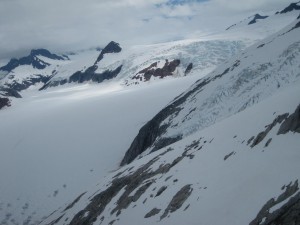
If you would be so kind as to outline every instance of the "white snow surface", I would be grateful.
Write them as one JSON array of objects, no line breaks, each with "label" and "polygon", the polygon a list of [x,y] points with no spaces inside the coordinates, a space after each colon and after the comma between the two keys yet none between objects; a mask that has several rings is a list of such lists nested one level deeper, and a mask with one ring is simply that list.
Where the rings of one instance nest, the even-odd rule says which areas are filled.
[{"label": "white snow surface", "polygon": [[[188,77],[151,83],[135,87],[124,88],[120,83],[108,82],[98,85],[87,84],[70,86],[63,89],[59,87],[37,93],[33,90],[23,92],[23,99],[13,99],[14,106],[0,111],[0,137],[1,143],[0,156],[0,224],[15,222],[21,224],[28,219],[30,224],[34,224],[50,212],[74,198],[80,193],[84,191],[86,187],[101,181],[105,175],[117,168],[124,154],[124,149],[128,148],[131,141],[137,133],[139,128],[153,116],[165,105],[195,81],[198,77]],[[8,220],[4,219],[11,214]]]},{"label": "white snow surface", "polygon": [[[180,161],[166,173],[147,179],[142,183],[153,182],[137,201],[131,203],[127,208],[122,210],[120,215],[111,212],[120,197],[125,192],[123,188],[105,208],[94,224],[108,224],[112,221],[116,224],[153,224],[153,223],[170,225],[179,224],[193,224],[197,225],[216,224],[230,224],[234,225],[249,224],[256,216],[264,204],[272,198],[276,198],[285,190],[281,190],[283,186],[300,179],[300,155],[298,147],[300,143],[299,134],[290,132],[284,135],[276,135],[280,125],[276,125],[262,142],[253,148],[247,145],[247,140],[260,132],[278,116],[284,113],[293,113],[299,104],[300,82],[298,81],[261,102],[246,110],[210,127],[196,133],[154,153],[146,156],[110,174],[98,185],[90,188],[71,209],[64,211],[64,206],[41,223],[48,224],[61,216],[61,220],[55,224],[64,224],[68,217],[67,225],[76,214],[82,210],[91,202],[92,198],[106,189],[120,172],[124,173],[118,177],[124,177],[131,174],[143,165],[158,156],[158,160],[154,162],[148,170],[154,171],[163,165],[170,164],[188,148],[194,141],[199,141],[198,145],[187,151],[195,157],[191,158],[187,157]],[[172,198],[181,188],[189,183],[193,189],[192,193],[180,208],[165,218],[160,219]],[[143,218],[153,208],[162,209],[159,213],[149,218]],[[159,197],[154,197],[162,186],[168,187]],[[231,152],[235,153],[224,161],[224,157]],[[265,147],[266,141],[272,137],[270,145]],[[173,150],[163,154],[169,147]],[[85,216],[90,215],[86,211]],[[102,222],[101,216],[105,216]],[[134,191],[130,195],[134,195]]]},{"label": "white snow surface", "polygon": [[[98,72],[113,69],[123,63],[122,73],[116,79],[96,85],[89,83],[50,88],[41,92],[35,91],[40,85],[22,92],[23,99],[12,99],[13,106],[0,111],[0,224],[40,224],[49,224],[57,219],[57,224],[68,224],[76,214],[85,208],[95,196],[108,188],[116,177],[124,177],[131,174],[156,157],[149,171],[154,171],[162,165],[167,165],[187,151],[193,158],[185,157],[167,172],[145,180],[130,195],[134,195],[143,184],[154,181],[147,190],[118,215],[111,212],[121,195],[125,192],[125,187],[111,200],[94,224],[108,224],[114,220],[114,225],[161,223],[166,225],[183,224],[227,224],[236,225],[247,224],[254,219],[261,208],[269,199],[278,197],[283,191],[281,187],[300,179],[299,134],[290,132],[284,135],[276,135],[280,125],[275,126],[261,143],[252,148],[246,142],[259,133],[279,115],[286,113],[293,113],[299,104],[300,82],[300,27],[288,32],[299,20],[270,37],[259,42],[232,59],[228,58],[255,41],[283,27],[292,20],[289,15],[276,20],[267,19],[258,22],[269,29],[258,26],[252,32],[238,27],[227,33],[194,40],[190,40],[147,46],[126,47],[120,54],[108,54],[98,63]],[[227,73],[211,82],[188,98],[181,106],[181,110],[176,116],[172,115],[164,122],[170,125],[163,137],[170,137],[183,134],[182,140],[136,160],[129,165],[119,168],[120,161],[141,127],[175,97],[183,91],[189,92],[205,79],[211,79],[229,69]],[[166,56],[169,60],[179,58],[185,67],[192,59],[196,69],[187,77],[150,82],[134,86],[131,77],[155,61],[164,62]],[[37,74],[54,75],[53,80],[67,79],[74,71],[83,70],[94,63],[99,53],[95,51],[71,56],[70,60],[57,62],[40,59],[51,64],[42,72],[26,66],[18,68],[9,75],[23,74],[21,80]],[[174,195],[186,184],[191,185],[192,193],[180,208],[163,219],[161,217]],[[143,217],[155,207],[162,210],[157,214],[147,219]],[[64,210],[75,198],[85,193],[70,209]],[[168,187],[160,196],[154,197],[162,186]],[[202,78],[224,60],[223,64],[207,76]],[[82,217],[86,218],[91,214],[87,210]],[[282,202],[271,209],[276,209],[286,202]],[[184,66],[177,71],[181,77]],[[268,147],[265,142],[272,138]],[[186,148],[196,142],[197,146]],[[8,75],[1,82],[7,82]],[[223,158],[233,152],[228,159]]]},{"label": "white snow surface", "polygon": [[[291,30],[299,21],[295,21],[291,25],[274,35],[254,45],[235,58],[217,68],[213,73],[195,83],[186,93],[192,90],[204,80],[209,80],[229,69],[224,75],[213,80],[187,99],[180,107],[182,109],[178,114],[170,116],[170,127],[165,135],[171,135],[178,131],[184,133],[183,139],[157,151],[140,158],[110,174],[96,186],[90,186],[86,193],[70,209],[64,210],[67,204],[44,220],[41,224],[50,224],[54,221],[58,224],[68,224],[75,218],[79,219],[88,218],[93,211],[88,205],[93,203],[106,190],[114,185],[116,179],[132,175],[146,164],[152,162],[146,171],[153,172],[167,165],[172,165],[182,154],[189,154],[178,161],[170,170],[145,179],[128,196],[133,196],[140,191],[143,185],[150,183],[149,187],[136,199],[130,202],[126,208],[121,208],[120,214],[113,210],[120,204],[122,196],[126,191],[127,186],[118,191],[109,202],[93,224],[149,224],[154,223],[170,225],[177,224],[228,224],[235,225],[248,224],[255,218],[262,207],[272,198],[276,199],[284,192],[287,185],[300,180],[300,159],[299,146],[300,142],[299,133],[289,132],[283,135],[277,135],[280,124],[276,124],[261,142],[254,146],[248,143],[251,137],[255,137],[274,121],[277,116],[287,113],[292,114],[300,104],[299,99],[300,87],[299,28]],[[165,211],[176,193],[186,185],[191,185],[192,193],[176,211],[167,213],[167,217],[163,217]],[[154,208],[161,209],[158,213],[149,218],[144,217]],[[199,120],[204,117],[210,118],[205,126],[199,127]],[[285,204],[287,200],[279,203],[271,208],[271,212]],[[168,188],[156,197],[159,189],[164,186]],[[197,109],[190,113],[190,109]],[[84,212],[83,216],[77,216]]]},{"label": "white snow surface", "polygon": [[[114,70],[121,65],[123,65],[122,70],[114,80],[121,81],[122,85],[135,85],[143,82],[146,80],[132,79],[138,72],[148,67],[153,63],[158,62],[161,68],[164,64],[165,60],[171,61],[178,58],[181,61],[179,66],[173,74],[173,77],[184,76],[187,66],[193,62],[193,68],[189,74],[192,75],[204,76],[213,70],[220,64],[235,55],[242,50],[256,42],[278,31],[293,21],[298,16],[297,12],[289,12],[291,13],[273,15],[252,25],[248,25],[249,18],[228,30],[190,40],[186,40],[148,45],[122,46],[122,51],[118,53],[105,54],[103,59],[97,64],[98,68],[96,73],[101,73],[107,70]],[[10,85],[15,84],[21,84],[35,78],[41,76],[49,78],[51,83],[57,83],[58,81],[67,80],[77,71],[84,71],[94,64],[100,52],[94,49],[87,50],[68,55],[69,60],[53,60],[39,55],[37,58],[48,65],[43,69],[38,69],[34,68],[30,65],[19,66],[11,72],[0,74],[0,85],[6,84]],[[42,87],[44,83],[34,84],[32,88],[38,89]],[[151,80],[161,79],[152,76]]]},{"label": "white snow surface", "polygon": [[[41,60],[48,65],[43,69],[39,69],[35,68],[31,65],[22,65],[17,67],[9,73],[6,72],[4,77],[0,81],[0,85],[13,84],[22,84],[22,83],[30,80],[30,79],[38,77],[38,76],[49,77],[49,78],[53,76],[52,80],[60,80],[64,78],[68,77],[77,71],[83,70],[90,65],[90,63],[95,61],[100,52],[94,49],[89,49],[91,50],[81,51],[74,54],[68,55],[69,60],[54,60],[40,55],[36,57]],[[34,88],[37,90],[45,84],[41,83],[38,85]],[[35,87],[30,87],[32,89]]]},{"label": "white snow surface", "polygon": [[[261,101],[274,93],[279,89],[286,87],[300,79],[300,38],[300,29],[294,29],[288,32],[299,20],[293,23],[279,32],[255,44],[247,49],[242,53],[234,57],[228,62],[223,64],[204,78],[198,81],[189,89],[185,93],[195,90],[180,107],[182,108],[178,114],[169,116],[163,123],[169,126],[162,137],[187,136],[191,134],[237,113]],[[205,81],[210,81],[207,85],[197,90],[197,86]]]}]

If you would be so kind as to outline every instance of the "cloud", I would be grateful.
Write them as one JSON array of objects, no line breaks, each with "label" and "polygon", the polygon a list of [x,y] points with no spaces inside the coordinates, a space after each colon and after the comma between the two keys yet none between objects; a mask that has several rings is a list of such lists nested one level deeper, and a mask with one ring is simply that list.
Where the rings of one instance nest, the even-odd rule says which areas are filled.
[{"label": "cloud", "polygon": [[279,9],[286,6],[292,2],[291,0],[252,0],[248,1],[234,0],[213,0],[213,2],[217,5],[218,5],[224,9],[228,9],[236,11],[245,11],[258,10],[262,9],[267,11],[271,11]]},{"label": "cloud", "polygon": [[280,8],[288,4],[290,0],[253,0],[249,1],[229,0],[141,0],[30,0],[0,0],[0,59],[27,54],[33,48],[47,48],[56,52],[62,52],[87,48],[94,46],[103,46],[111,40],[119,41],[122,45],[153,43],[179,39],[211,31],[212,28],[222,29],[242,18],[248,13],[263,8],[270,10]]}]

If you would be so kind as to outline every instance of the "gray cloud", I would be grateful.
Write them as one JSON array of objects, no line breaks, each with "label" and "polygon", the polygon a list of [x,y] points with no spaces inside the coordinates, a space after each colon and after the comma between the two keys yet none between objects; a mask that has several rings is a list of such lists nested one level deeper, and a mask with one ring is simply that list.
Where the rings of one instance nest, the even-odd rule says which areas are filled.
[{"label": "gray cloud", "polygon": [[230,0],[188,1],[184,4],[165,4],[168,0],[57,0],[0,0],[0,60],[28,53],[30,49],[44,47],[56,52],[61,52],[86,48],[94,46],[102,46],[111,40],[119,41],[122,45],[135,44],[154,43],[194,36],[203,33],[210,32],[212,28],[218,29],[223,28],[261,9],[268,10],[274,10],[286,6],[291,0],[252,0],[248,1]]}]

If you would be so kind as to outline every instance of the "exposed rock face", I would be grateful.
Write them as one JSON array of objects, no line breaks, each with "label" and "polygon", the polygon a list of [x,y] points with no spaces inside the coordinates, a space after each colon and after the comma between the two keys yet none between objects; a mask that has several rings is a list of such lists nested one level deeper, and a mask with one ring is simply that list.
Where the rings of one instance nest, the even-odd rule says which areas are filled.
[{"label": "exposed rock face", "polygon": [[160,196],[167,188],[167,186],[162,186],[158,191],[155,197]]},{"label": "exposed rock face", "polygon": [[226,68],[224,72],[215,76],[211,78],[204,78],[198,81],[196,86],[192,89],[186,93],[181,96],[177,97],[174,101],[163,109],[152,119],[143,126],[139,131],[138,135],[136,136],[121,162],[121,166],[129,163],[133,161],[136,157],[147,149],[151,147],[153,152],[154,151],[169,145],[183,138],[181,136],[166,138],[160,137],[167,129],[169,125],[167,124],[162,125],[162,122],[168,117],[173,114],[176,114],[180,112],[182,108],[179,106],[182,104],[192,95],[201,91],[206,85],[215,80],[220,78],[229,72],[231,68]]},{"label": "exposed rock face", "polygon": [[40,90],[43,90],[48,88],[49,87],[53,87],[66,84],[67,83],[81,83],[89,81],[94,81],[92,82],[100,83],[104,81],[104,80],[108,80],[113,78],[117,76],[121,71],[122,67],[122,65],[113,70],[107,70],[101,73],[97,73],[98,65],[96,65],[98,62],[102,60],[105,54],[110,53],[117,53],[121,51],[122,49],[119,45],[118,43],[111,41],[101,52],[99,56],[94,64],[83,71],[78,71],[73,74],[67,79],[60,80],[56,81],[55,80],[45,84]]},{"label": "exposed rock face", "polygon": [[230,157],[236,154],[236,153],[237,152],[233,151],[232,152],[224,156],[224,161],[225,161]]},{"label": "exposed rock face", "polygon": [[264,140],[264,139],[267,135],[272,129],[276,124],[280,124],[281,123],[288,117],[288,113],[282,115],[280,115],[276,117],[272,123],[266,126],[266,130],[259,133],[254,139],[252,144],[251,147],[252,148],[257,145],[262,141]]},{"label": "exposed rock face", "polygon": [[172,199],[168,206],[165,210],[163,215],[160,218],[161,220],[165,218],[170,213],[172,213],[179,209],[191,194],[193,189],[192,190],[191,185],[185,185],[184,187],[180,189]]},{"label": "exposed rock face", "polygon": [[153,76],[156,77],[164,78],[164,77],[173,75],[173,73],[180,63],[180,59],[176,59],[170,62],[167,59],[165,62],[164,66],[161,68],[157,68],[158,62],[156,62],[152,64],[148,67],[138,72],[133,78],[134,79],[142,79],[143,76],[146,82],[147,81]]},{"label": "exposed rock face", "polygon": [[[290,31],[294,29],[296,29],[300,27],[300,22],[298,22]],[[300,16],[299,17],[300,19]]]},{"label": "exposed rock face", "polygon": [[146,214],[144,218],[148,218],[158,214],[161,210],[162,209],[153,208],[151,211]]},{"label": "exposed rock face", "polygon": [[287,7],[280,12],[280,14],[282,14],[296,10],[300,10],[300,6],[299,4],[298,6],[299,2],[295,3],[292,3]]},{"label": "exposed rock face", "polygon": [[19,83],[15,81],[11,83],[6,83],[5,85],[12,89],[16,91],[21,91],[26,89],[33,85],[38,84],[36,83],[41,83],[45,84],[53,77],[51,76],[36,75],[33,77],[29,77],[26,79],[21,82],[23,83]]},{"label": "exposed rock face", "polygon": [[249,25],[253,24],[257,22],[257,20],[261,19],[265,19],[269,17],[267,16],[262,16],[259,14],[255,14],[254,18],[247,24]]},{"label": "exposed rock face", "polygon": [[86,192],[85,192],[81,194],[77,197],[77,198],[64,209],[64,211],[68,211],[67,210],[72,208],[80,199]]},{"label": "exposed rock face", "polygon": [[2,96],[9,97],[21,98],[22,96],[15,90],[10,88],[4,87],[0,87],[0,93]]},{"label": "exposed rock face", "polygon": [[184,74],[186,75],[190,73],[193,68],[193,63],[190,63],[187,67]]},{"label": "exposed rock face", "polygon": [[[273,198],[268,201],[262,208],[259,212],[255,219],[251,221],[249,225],[295,225],[300,224],[300,194],[298,184],[298,180],[296,180],[293,185],[291,182],[288,186],[284,186],[285,190],[276,200]],[[276,206],[276,205],[281,203],[286,200],[288,200],[288,202],[284,204],[276,210],[272,211],[272,207]]]},{"label": "exposed rock face", "polygon": [[11,97],[16,98],[21,98],[21,96],[16,90],[6,87],[0,86],[0,109],[2,109],[2,108],[11,106],[11,101],[10,99]]},{"label": "exposed rock face", "polygon": [[78,71],[71,75],[69,79],[65,79],[57,81],[52,81],[48,83],[47,83],[39,90],[44,90],[50,87],[53,87],[66,84],[67,83],[83,83],[88,81],[92,81],[98,83],[100,83],[104,81],[104,80],[108,80],[112,79],[118,75],[121,71],[122,67],[122,65],[111,71],[107,70],[101,73],[96,73],[97,67],[98,69],[97,65],[93,65],[82,72],[83,71]]},{"label": "exposed rock face", "polygon": [[107,70],[100,74],[96,73],[97,67],[96,65],[89,67],[87,70],[83,72],[79,71],[75,73],[70,77],[69,82],[70,83],[72,82],[81,83],[92,80],[93,81],[99,83],[103,82],[104,80],[108,80],[113,78],[117,76],[120,72],[122,68],[122,65],[112,71]]},{"label": "exposed rock face", "polygon": [[37,56],[39,55],[44,56],[51,59],[56,60],[65,60],[65,58],[61,56],[56,55],[45,49],[33,49],[30,54],[32,56]]},{"label": "exposed rock face", "polygon": [[281,125],[279,129],[278,134],[285,134],[290,131],[300,133],[300,104],[295,111],[294,113],[287,117],[283,123]]},{"label": "exposed rock face", "polygon": [[[115,207],[111,210],[110,214],[115,214],[119,216],[123,210],[129,207],[129,205],[139,200],[140,198],[145,192],[155,181],[155,177],[160,174],[165,174],[182,160],[186,157],[190,157],[188,149],[171,163],[163,164],[158,168],[154,170],[150,169],[152,165],[160,159],[160,157],[173,150],[168,148],[167,150],[155,157],[132,173],[127,175],[123,175],[124,171],[116,175],[109,186],[104,190],[90,199],[90,203],[83,210],[76,214],[69,224],[71,225],[92,224],[100,217],[105,208],[120,191],[125,190],[116,202]],[[188,197],[192,189],[189,184],[178,192],[173,198],[166,210],[167,213],[177,211]],[[49,223],[53,225],[56,223],[57,219]],[[150,213],[148,216],[155,215],[154,211]]]},{"label": "exposed rock face", "polygon": [[16,58],[11,59],[9,63],[6,65],[0,68],[0,70],[6,71],[10,72],[11,71],[17,67],[21,65],[31,65],[35,68],[39,69],[43,69],[49,65],[49,64],[37,58],[38,55],[44,56],[51,59],[58,60],[64,60],[66,59],[62,57],[55,54],[50,53],[48,50],[44,49],[37,49],[31,51],[30,55],[23,57],[19,59],[14,59]]},{"label": "exposed rock face", "polygon": [[10,102],[8,98],[6,98],[0,97],[0,109],[4,108],[2,107],[10,106]]},{"label": "exposed rock face", "polygon": [[64,84],[68,83],[68,79],[62,79],[64,80],[52,81],[50,82],[52,83],[47,83],[41,88],[38,90],[44,90],[48,88],[49,87],[55,87],[60,85],[64,85]]},{"label": "exposed rock face", "polygon": [[102,60],[105,54],[110,53],[117,53],[121,52],[122,48],[120,47],[119,43],[117,43],[113,41],[111,41],[101,52],[97,59],[95,63],[96,63]]}]

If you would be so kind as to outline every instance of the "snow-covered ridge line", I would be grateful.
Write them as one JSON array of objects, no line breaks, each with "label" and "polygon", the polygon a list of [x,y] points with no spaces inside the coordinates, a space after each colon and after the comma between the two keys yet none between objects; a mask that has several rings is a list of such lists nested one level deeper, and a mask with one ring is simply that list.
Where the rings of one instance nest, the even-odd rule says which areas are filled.
[{"label": "snow-covered ridge line", "polygon": [[[300,168],[298,161],[291,159],[299,157],[298,145],[299,143],[300,121],[292,119],[300,116],[300,104],[297,94],[300,90],[299,81],[286,88],[281,90],[267,99],[235,115],[181,140],[133,162],[108,175],[97,187],[93,187],[87,192],[78,196],[77,200],[66,205],[71,207],[63,207],[43,221],[42,225],[83,224],[130,224],[134,222],[140,224],[191,224],[199,222],[206,224],[232,224],[271,225],[278,221],[288,225],[288,221],[295,221],[300,217],[293,215],[298,209],[300,199],[298,182],[300,178],[298,172]],[[251,136],[258,134],[269,124],[279,116],[287,113],[290,119],[286,119],[273,126],[263,140],[251,148]],[[284,127],[289,129],[283,134],[279,133]],[[288,140],[290,145],[285,145]],[[296,125],[297,131],[293,130]]]},{"label": "snow-covered ridge line", "polygon": [[227,63],[219,67],[209,75],[199,81],[160,112],[141,129],[123,158],[121,165],[129,163],[140,154],[145,151],[148,152],[155,151],[179,140],[195,132],[242,111],[251,106],[261,101],[281,89],[286,87],[299,79],[300,75],[299,69],[300,65],[300,42],[298,38],[300,34],[300,30],[297,25],[300,21],[296,21],[281,31],[247,49],[247,50]]}]

